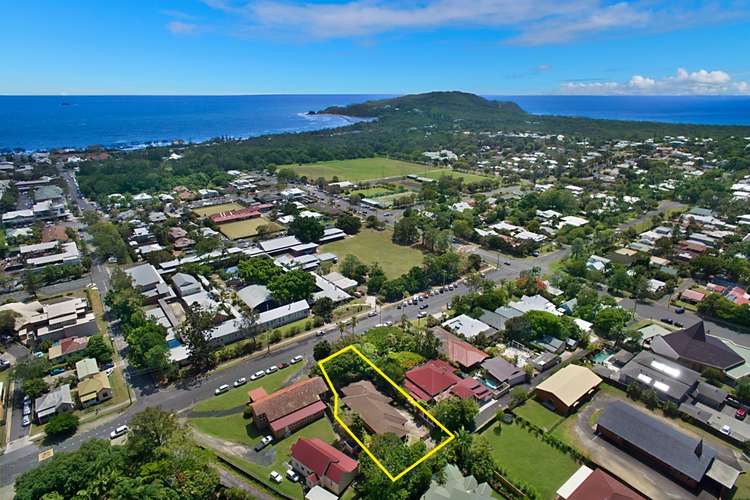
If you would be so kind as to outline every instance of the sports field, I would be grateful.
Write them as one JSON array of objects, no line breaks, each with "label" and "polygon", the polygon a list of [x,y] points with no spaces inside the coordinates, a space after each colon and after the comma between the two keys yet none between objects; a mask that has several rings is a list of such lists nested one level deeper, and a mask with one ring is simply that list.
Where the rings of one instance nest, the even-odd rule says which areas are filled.
[{"label": "sports field", "polygon": [[283,165],[278,168],[291,168],[300,175],[304,175],[315,180],[320,177],[330,180],[336,175],[340,181],[346,180],[354,182],[392,177],[405,176],[411,174],[421,174],[434,167],[385,158],[362,158],[350,160],[338,160],[297,165]]},{"label": "sports field", "polygon": [[450,169],[435,169],[420,175],[423,177],[439,180],[443,176],[458,177],[463,178],[464,183],[469,183],[487,180],[493,178],[485,176],[469,173],[454,171]]},{"label": "sports field", "polygon": [[238,203],[233,202],[231,203],[226,203],[197,208],[192,209],[193,212],[202,217],[206,216],[210,216],[218,213],[225,212],[242,209],[244,207]]},{"label": "sports field", "polygon": [[382,231],[377,231],[370,229],[365,229],[351,237],[324,245],[320,248],[320,252],[334,252],[341,262],[347,254],[355,255],[359,260],[368,265],[378,262],[389,279],[395,278],[409,271],[411,267],[421,265],[423,260],[422,253],[418,250],[409,247],[397,245],[391,241],[392,232],[388,230]]},{"label": "sports field", "polygon": [[264,225],[268,226],[270,228],[270,232],[275,232],[281,229],[276,223],[262,217],[257,217],[259,218],[249,219],[219,225],[219,231],[225,235],[228,238],[233,240],[243,238],[251,237],[256,235],[258,227]]}]

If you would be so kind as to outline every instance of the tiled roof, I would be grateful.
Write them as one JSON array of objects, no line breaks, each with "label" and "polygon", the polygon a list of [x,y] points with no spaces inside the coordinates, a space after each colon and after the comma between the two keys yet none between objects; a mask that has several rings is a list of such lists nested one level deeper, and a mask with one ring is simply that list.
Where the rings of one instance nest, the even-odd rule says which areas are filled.
[{"label": "tiled roof", "polygon": [[291,446],[291,455],[299,462],[312,471],[318,477],[327,477],[337,484],[341,482],[344,475],[354,472],[358,466],[358,462],[332,446],[318,438],[309,439],[305,438],[301,438]]},{"label": "tiled roof", "polygon": [[440,360],[432,360],[420,366],[406,372],[405,387],[416,397],[423,400],[429,400],[436,396],[461,380],[453,373],[453,369],[447,362]]},{"label": "tiled roof", "polygon": [[488,398],[490,394],[490,390],[485,385],[473,378],[465,378],[451,388],[450,392],[462,399],[474,398],[479,401],[482,401]]},{"label": "tiled roof", "polygon": [[448,358],[451,362],[455,363],[464,368],[469,368],[483,361],[489,357],[487,354],[467,342],[463,341],[444,329],[436,327],[433,332],[442,342],[442,351]]},{"label": "tiled roof", "polygon": [[279,390],[256,402],[251,405],[254,413],[257,415],[265,415],[268,421],[271,422],[312,404],[320,399],[320,395],[327,391],[327,387],[322,378],[318,377],[311,378],[302,380],[285,388]]},{"label": "tiled roof", "polygon": [[600,469],[596,469],[579,485],[567,499],[568,500],[645,500],[645,498],[632,489]]},{"label": "tiled roof", "polygon": [[391,399],[378,391],[370,381],[359,381],[340,389],[345,396],[341,401],[356,413],[372,431],[378,434],[392,433],[401,438],[407,434],[405,426],[407,419],[395,408],[389,405]]}]

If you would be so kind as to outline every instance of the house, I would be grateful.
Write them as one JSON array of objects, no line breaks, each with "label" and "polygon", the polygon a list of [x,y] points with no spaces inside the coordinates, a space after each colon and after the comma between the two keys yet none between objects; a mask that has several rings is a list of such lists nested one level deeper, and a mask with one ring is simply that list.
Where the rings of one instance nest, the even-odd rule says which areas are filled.
[{"label": "house", "polygon": [[144,263],[125,269],[125,273],[132,279],[133,285],[144,297],[145,303],[150,304],[156,303],[160,299],[171,299],[175,296],[170,286],[165,283],[161,276],[151,264]]},{"label": "house", "polygon": [[99,372],[99,368],[96,359],[92,358],[85,358],[76,362],[76,374],[79,381],[82,381],[93,376]]},{"label": "house", "polygon": [[67,338],[64,338],[50,347],[48,351],[48,359],[52,362],[59,363],[65,360],[68,356],[84,350],[88,346],[89,337],[71,337]]},{"label": "house", "polygon": [[685,365],[697,371],[701,371],[706,368],[713,368],[725,371],[743,364],[745,360],[720,339],[707,334],[705,330],[705,326],[703,320],[698,323],[678,331],[654,337],[651,343],[651,350],[657,354]]},{"label": "house", "polygon": [[562,414],[567,414],[573,411],[584,401],[590,398],[603,380],[586,367],[570,364],[561,369],[539,384],[535,389],[535,395],[545,405]]},{"label": "house", "polygon": [[441,483],[433,479],[428,490],[424,494],[420,500],[490,500],[494,498],[492,490],[488,483],[478,483],[474,476],[469,476],[465,477],[457,466],[453,464],[446,464],[443,470],[444,482]]},{"label": "house", "polygon": [[112,398],[113,394],[108,375],[104,372],[99,372],[81,382],[77,386],[78,397],[82,407],[86,407],[103,402]]},{"label": "house", "polygon": [[431,332],[441,341],[441,351],[447,358],[452,363],[467,371],[471,370],[488,358],[489,356],[485,353],[471,344],[460,339],[441,327],[434,327]]},{"label": "house", "polygon": [[502,385],[506,384],[510,387],[526,382],[526,374],[524,370],[518,367],[501,357],[496,357],[484,361],[481,366],[485,371],[488,376],[498,384]]},{"label": "house", "polygon": [[315,485],[306,493],[304,499],[307,500],[338,500],[339,496],[332,493],[318,485]]},{"label": "house", "polygon": [[546,335],[532,342],[533,345],[538,348],[551,353],[558,354],[562,353],[565,349],[565,342],[550,335]]},{"label": "house", "polygon": [[488,325],[465,314],[462,314],[458,316],[442,323],[442,326],[460,335],[462,335],[468,339],[472,339],[482,333],[488,333],[493,329]]},{"label": "house", "polygon": [[652,294],[658,294],[662,292],[666,289],[667,284],[663,281],[651,278],[647,282],[647,291]]},{"label": "house", "polygon": [[178,295],[181,297],[192,295],[204,291],[202,286],[198,280],[192,275],[184,273],[176,273],[172,278],[172,282]]},{"label": "house", "polygon": [[20,255],[27,268],[38,268],[50,265],[71,264],[76,264],[80,262],[81,255],[75,242],[60,243],[62,242],[55,240],[49,242],[30,245],[21,245],[19,248]]},{"label": "house", "polygon": [[408,433],[406,426],[408,419],[391,404],[391,398],[379,392],[369,380],[363,380],[347,385],[340,390],[345,396],[341,399],[341,403],[357,414],[370,432],[379,435],[391,433],[402,439],[406,437]]},{"label": "house", "polygon": [[318,377],[307,378],[258,399],[259,394],[254,394],[254,399],[250,406],[254,422],[261,431],[270,431],[274,437],[279,438],[297,430],[322,417],[326,407],[321,398],[328,390],[326,385],[322,378]]},{"label": "house", "polygon": [[73,410],[74,406],[69,384],[65,384],[60,386],[56,389],[36,399],[34,405],[37,422],[44,423],[51,417],[59,412],[64,412]]},{"label": "house", "polygon": [[607,406],[602,413],[596,425],[596,433],[691,491],[695,491],[701,486],[715,485],[720,489],[732,490],[740,471],[732,475],[733,468],[721,461],[717,456],[716,450],[701,439],[695,438],[660,420],[641,411],[622,401],[615,401]]},{"label": "house", "polygon": [[98,329],[94,313],[90,311],[87,301],[83,298],[72,298],[49,304],[42,304],[36,301],[27,304],[19,303],[11,303],[0,306],[0,310],[12,310],[18,314],[15,327],[20,340],[24,343],[33,338],[40,342],[46,340],[53,342],[69,337],[88,337],[97,333]]},{"label": "house", "polygon": [[463,400],[471,399],[473,398],[480,406],[492,398],[492,393],[489,388],[476,378],[472,377],[467,377],[462,379],[449,389],[449,394],[457,397]]},{"label": "house", "polygon": [[593,470],[586,465],[582,465],[557,491],[557,500],[646,500],[646,498],[601,469]]},{"label": "house", "polygon": [[290,188],[283,190],[279,193],[284,199],[289,200],[293,200],[301,198],[305,195],[305,191],[298,188]]},{"label": "house", "polygon": [[358,471],[358,462],[319,438],[308,439],[303,437],[292,445],[290,452],[290,466],[300,474],[309,489],[319,485],[339,495],[345,490],[357,475]]},{"label": "house", "polygon": [[[531,296],[523,295],[520,301],[514,301],[509,303],[507,307],[517,310],[521,315],[531,311],[543,311],[548,312],[557,316],[561,316],[562,314],[553,303],[542,296],[537,294],[538,295]],[[496,312],[500,312],[497,309]]]},{"label": "house", "polygon": [[606,268],[611,262],[611,260],[607,258],[595,255],[591,255],[586,263],[586,268],[600,272],[605,272]]},{"label": "house", "polygon": [[689,289],[681,292],[681,300],[692,304],[696,304],[700,302],[705,298],[705,294],[696,290]]},{"label": "house", "polygon": [[672,401],[678,404],[684,401],[696,386],[700,378],[700,374],[673,361],[651,352],[641,351],[619,371],[619,382],[625,386],[635,382],[655,390],[660,399]]},{"label": "house", "polygon": [[539,354],[534,358],[529,360],[530,364],[539,371],[542,372],[552,368],[561,362],[561,359],[559,355],[546,351]]},{"label": "house", "polygon": [[293,247],[300,245],[302,243],[294,236],[285,236],[260,242],[259,245],[262,251],[270,255],[279,254],[287,251]]},{"label": "house", "polygon": [[449,389],[461,380],[453,372],[453,368],[446,362],[442,360],[431,360],[406,372],[403,386],[415,398],[424,401],[432,401]]}]

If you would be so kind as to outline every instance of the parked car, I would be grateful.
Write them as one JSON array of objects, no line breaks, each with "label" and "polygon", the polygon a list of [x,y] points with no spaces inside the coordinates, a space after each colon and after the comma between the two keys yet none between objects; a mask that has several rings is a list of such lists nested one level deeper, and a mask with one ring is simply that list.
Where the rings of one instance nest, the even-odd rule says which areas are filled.
[{"label": "parked car", "polygon": [[370,310],[372,311],[369,311],[367,316],[370,317],[375,317],[377,314],[378,313],[374,310]]},{"label": "parked car", "polygon": [[65,368],[61,367],[57,367],[59,368],[55,368],[50,371],[50,375],[54,376],[62,373],[65,372]]},{"label": "parked car", "polygon": [[427,313],[423,311],[420,311],[418,314],[418,318],[423,318],[427,316]]},{"label": "parked car", "polygon": [[299,476],[294,470],[290,469],[288,469],[286,473],[286,478],[293,482],[298,482],[299,480]]},{"label": "parked car", "polygon": [[22,426],[25,427],[29,426],[31,423],[30,417],[28,416],[24,416],[22,420]]},{"label": "parked car", "polygon": [[255,372],[252,376],[251,374],[250,380],[253,381],[262,378],[264,375],[265,377],[265,371],[261,370],[257,372]]},{"label": "parked car", "polygon": [[283,362],[279,364],[279,369],[284,369],[288,367],[289,365],[289,363],[285,362]]},{"label": "parked car", "polygon": [[679,309],[678,307],[675,311],[676,314],[683,314],[685,311],[685,309],[681,307]]},{"label": "parked car", "polygon": [[269,375],[275,372],[279,369],[277,365],[273,365],[266,369],[266,374]]},{"label": "parked car", "polygon": [[421,304],[419,307],[419,309],[427,309],[429,306],[429,304]]},{"label": "parked car", "polygon": [[746,412],[745,408],[741,407],[736,410],[735,417],[736,418],[739,420],[744,420],[746,416]]},{"label": "parked car", "polygon": [[672,320],[669,318],[663,318],[662,317],[661,322],[668,324],[673,324],[673,320]]},{"label": "parked car", "polygon": [[215,389],[215,395],[219,395],[224,393],[228,391],[230,388],[231,387],[227,384],[224,384]]},{"label": "parked car", "polygon": [[303,360],[303,356],[302,355],[298,355],[293,357],[292,357],[290,361],[291,364],[295,364],[302,361]]},{"label": "parked car", "polygon": [[129,429],[127,425],[122,425],[111,431],[110,436],[111,440],[124,435],[128,433]]},{"label": "parked car", "polygon": [[265,436],[256,444],[255,448],[254,448],[256,452],[260,451],[269,445],[273,440],[272,436],[268,435],[266,436]]},{"label": "parked car", "polygon": [[386,320],[385,326],[388,326],[389,327],[393,325],[393,321],[389,320],[387,322]]},{"label": "parked car", "polygon": [[234,381],[233,385],[235,388],[243,385],[247,383],[247,379],[244,377],[242,377]]},{"label": "parked car", "polygon": [[276,471],[275,470],[270,473],[270,479],[275,482],[277,483],[281,483],[283,479],[281,475]]},{"label": "parked car", "polygon": [[30,415],[32,411],[31,410],[31,406],[28,404],[24,404],[23,409],[22,415],[25,416]]},{"label": "parked car", "polygon": [[731,435],[731,428],[729,425],[725,425],[721,427],[720,432],[728,436]]},{"label": "parked car", "polygon": [[401,303],[400,303],[398,304],[397,305],[397,309],[399,309],[399,310],[403,308],[401,307],[403,307]]},{"label": "parked car", "polygon": [[319,331],[317,331],[315,335],[317,337],[321,337],[325,335],[325,332],[321,330]]}]

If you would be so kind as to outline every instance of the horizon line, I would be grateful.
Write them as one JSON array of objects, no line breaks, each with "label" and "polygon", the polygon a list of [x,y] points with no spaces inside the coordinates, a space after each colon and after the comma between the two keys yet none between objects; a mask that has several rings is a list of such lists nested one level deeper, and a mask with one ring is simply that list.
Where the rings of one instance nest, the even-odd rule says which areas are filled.
[{"label": "horizon line", "polygon": [[91,97],[258,97],[267,96],[271,97],[310,96],[399,96],[414,95],[438,92],[461,92],[482,97],[745,97],[750,98],[750,94],[592,94],[548,93],[481,93],[458,90],[435,90],[431,91],[395,93],[363,92],[316,92],[306,93],[302,92],[278,93],[146,93],[142,94],[134,93],[71,93],[47,94],[26,94],[0,93],[0,97],[56,97],[60,98]]}]

